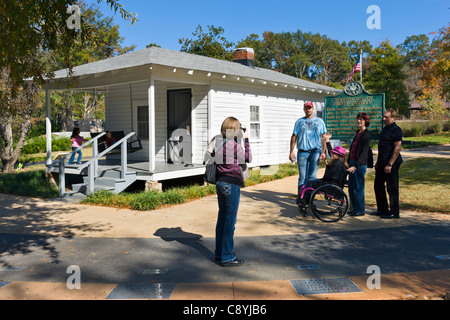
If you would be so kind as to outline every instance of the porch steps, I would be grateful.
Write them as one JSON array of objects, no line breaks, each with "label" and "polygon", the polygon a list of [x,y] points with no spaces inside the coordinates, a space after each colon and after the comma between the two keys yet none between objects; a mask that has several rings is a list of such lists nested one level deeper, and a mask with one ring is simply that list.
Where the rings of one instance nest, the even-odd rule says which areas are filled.
[{"label": "porch steps", "polygon": [[[120,167],[112,167],[105,168],[99,167],[98,173],[96,178],[94,178],[94,192],[102,190],[109,190],[115,193],[119,193],[124,190],[129,186],[136,180],[137,176],[136,172],[130,172],[130,171],[126,173],[124,179],[119,176],[121,176]],[[87,193],[88,189],[88,176],[83,176],[83,183],[75,184],[72,185],[72,192],[66,192],[65,197],[69,198],[80,199],[84,198]]]},{"label": "porch steps", "polygon": [[85,199],[86,195],[80,192],[70,191],[66,191],[63,196],[62,199],[67,200],[76,200],[76,201]]}]

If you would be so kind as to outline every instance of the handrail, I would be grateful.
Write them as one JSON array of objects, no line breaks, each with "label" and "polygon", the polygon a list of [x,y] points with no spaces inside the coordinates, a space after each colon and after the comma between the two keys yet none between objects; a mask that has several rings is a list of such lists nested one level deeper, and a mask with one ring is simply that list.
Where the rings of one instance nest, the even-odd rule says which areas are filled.
[{"label": "handrail", "polygon": [[92,143],[97,140],[102,136],[106,134],[106,132],[103,132],[101,133],[92,139],[82,145],[76,149],[69,153],[59,159],[56,160],[50,164],[48,164],[45,166],[49,168],[52,167],[62,161],[64,162],[66,158],[70,156],[72,154],[77,152],[82,149],[86,146]]},{"label": "handrail", "polygon": [[98,159],[118,146],[128,139],[130,137],[135,134],[135,132],[131,132],[123,138],[118,141],[110,146],[110,147],[106,149],[96,156],[91,158],[89,161],[78,167],[79,170],[81,170],[88,166],[89,165],[94,161],[97,159]]},{"label": "handrail", "polygon": [[93,149],[93,156],[90,160],[76,168],[81,171],[88,166],[88,192],[93,194],[94,190],[94,180],[97,174],[98,163],[98,159],[113,149],[117,146],[121,145],[121,179],[125,179],[126,172],[127,168],[127,143],[128,138],[135,134],[135,131],[130,133],[109,147],[99,154],[97,154],[98,140],[103,135],[107,132],[103,132],[81,146],[49,165],[46,167],[51,167],[58,163],[59,163],[59,191],[60,197],[63,197],[65,192],[65,163],[64,159],[70,155],[78,151],[90,143],[94,142]]}]

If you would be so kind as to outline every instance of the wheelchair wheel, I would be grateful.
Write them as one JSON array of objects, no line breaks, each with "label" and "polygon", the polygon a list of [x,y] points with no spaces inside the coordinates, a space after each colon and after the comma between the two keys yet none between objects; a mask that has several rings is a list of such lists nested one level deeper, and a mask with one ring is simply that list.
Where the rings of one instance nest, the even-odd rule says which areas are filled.
[{"label": "wheelchair wheel", "polygon": [[338,221],[344,217],[348,210],[348,197],[342,189],[335,185],[329,184],[325,184],[316,189],[311,196],[310,206],[313,213],[318,219],[324,222],[334,222]]}]

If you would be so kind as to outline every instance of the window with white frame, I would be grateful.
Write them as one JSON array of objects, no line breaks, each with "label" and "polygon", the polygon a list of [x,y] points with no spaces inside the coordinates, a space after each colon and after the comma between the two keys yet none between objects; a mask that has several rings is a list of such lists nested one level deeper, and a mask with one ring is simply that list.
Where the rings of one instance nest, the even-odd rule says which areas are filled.
[{"label": "window with white frame", "polygon": [[250,108],[250,138],[253,140],[258,140],[261,138],[261,134],[260,129],[261,129],[260,118],[261,118],[260,113],[260,106],[251,105]]},{"label": "window with white frame", "polygon": [[138,106],[137,109],[137,136],[141,139],[149,139],[149,117],[148,106]]}]

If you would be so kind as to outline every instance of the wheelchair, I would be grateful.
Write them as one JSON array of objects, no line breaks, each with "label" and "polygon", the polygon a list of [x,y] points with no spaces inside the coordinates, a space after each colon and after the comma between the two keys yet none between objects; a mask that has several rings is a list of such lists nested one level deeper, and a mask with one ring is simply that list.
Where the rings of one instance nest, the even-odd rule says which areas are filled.
[{"label": "wheelchair", "polygon": [[297,202],[300,212],[305,218],[308,214],[307,213],[308,206],[310,208],[315,217],[324,222],[336,222],[342,219],[347,214],[349,207],[349,203],[348,198],[343,189],[347,181],[347,174],[339,184],[330,183],[319,180],[315,180],[307,184],[302,187],[298,196]]}]

